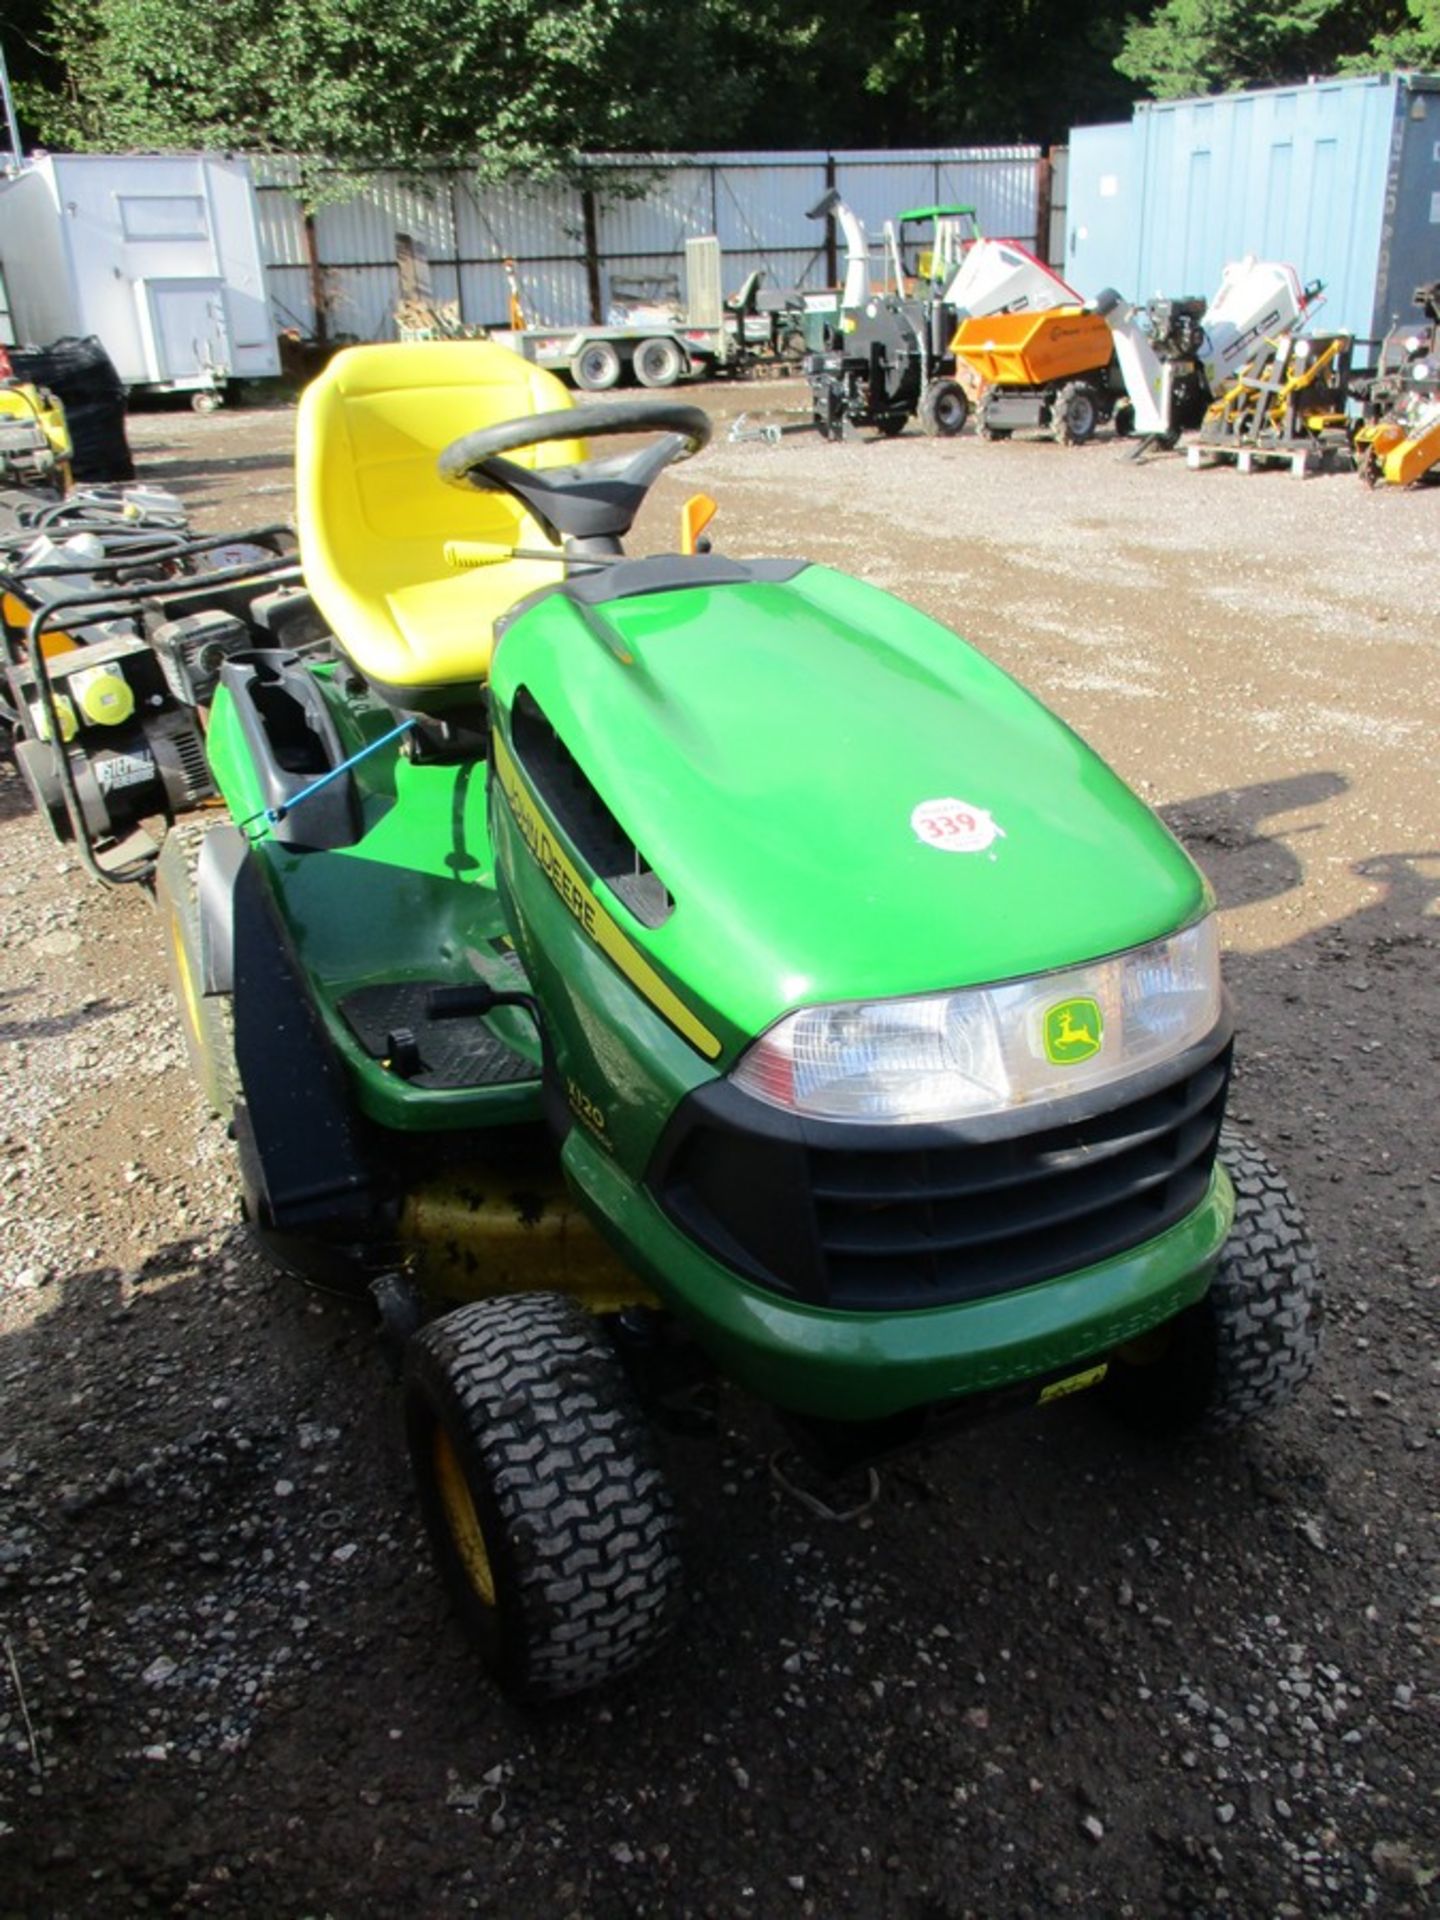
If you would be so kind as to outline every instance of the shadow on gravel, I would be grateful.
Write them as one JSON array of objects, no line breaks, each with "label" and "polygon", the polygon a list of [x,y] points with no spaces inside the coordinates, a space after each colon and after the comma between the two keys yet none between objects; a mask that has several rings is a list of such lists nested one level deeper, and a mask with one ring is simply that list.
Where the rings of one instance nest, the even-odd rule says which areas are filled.
[{"label": "shadow on gravel", "polygon": [[0,991],[0,1044],[62,1036],[79,1030],[96,1020],[124,1012],[135,1003],[117,1001],[104,997],[90,1000],[65,1013],[28,1020],[11,1017],[14,1002],[21,1000],[33,989],[23,988],[10,992]]},{"label": "shadow on gravel", "polygon": [[12,740],[8,728],[0,729],[0,822],[8,822],[33,812],[27,791],[11,754]]},{"label": "shadow on gravel", "polygon": [[169,486],[188,479],[197,485],[205,483],[211,476],[261,471],[289,471],[292,462],[288,454],[276,453],[255,454],[203,459],[188,455],[168,460],[145,459],[144,476],[146,481],[160,481]]},{"label": "shadow on gravel", "polygon": [[193,513],[225,504],[234,506],[233,489],[226,484],[234,476],[247,472],[253,477],[275,475],[275,482],[259,487],[259,492],[276,493],[288,490],[292,464],[288,454],[256,454],[200,459],[187,454],[172,460],[145,460],[142,477],[175,493]]},{"label": "shadow on gravel", "polygon": [[1318,771],[1242,788],[1222,790],[1161,808],[1161,817],[1209,874],[1222,908],[1232,908],[1269,899],[1303,884],[1303,862],[1292,841],[1318,830],[1313,824],[1269,834],[1261,832],[1262,823],[1279,815],[1318,805],[1348,791],[1349,782],[1338,772]]},{"label": "shadow on gravel", "polygon": [[[1421,1549],[1434,1472],[1428,1363],[1436,1334],[1439,1190],[1415,1150],[1434,1130],[1421,1063],[1431,1052],[1440,854],[1417,850],[1359,862],[1376,895],[1359,913],[1280,948],[1226,959],[1241,1032],[1234,1108],[1295,1181],[1329,1272],[1332,1319],[1320,1376],[1290,1410],[1228,1441],[1159,1450],[1127,1440],[1086,1396],[971,1432],[958,1445],[887,1466],[876,1507],[846,1526],[824,1522],[780,1491],[769,1469],[783,1436],[766,1410],[725,1392],[714,1437],[661,1439],[687,1533],[689,1613],[666,1651],[632,1681],[549,1714],[522,1714],[489,1689],[448,1613],[421,1543],[388,1373],[361,1316],[270,1275],[235,1232],[169,1241],[133,1275],[91,1269],[41,1290],[32,1324],[0,1341],[0,1607],[44,1774],[33,1776],[28,1727],[0,1662],[0,1768],[8,1897],[16,1912],[377,1913],[638,1920],[638,1916],[916,1920],[1028,1914],[1420,1914],[1432,1837],[1427,1729],[1410,1710],[1433,1577]],[[1303,884],[1302,849],[1277,816],[1343,792],[1339,775],[1321,774],[1182,803],[1168,812],[1229,905]]]}]

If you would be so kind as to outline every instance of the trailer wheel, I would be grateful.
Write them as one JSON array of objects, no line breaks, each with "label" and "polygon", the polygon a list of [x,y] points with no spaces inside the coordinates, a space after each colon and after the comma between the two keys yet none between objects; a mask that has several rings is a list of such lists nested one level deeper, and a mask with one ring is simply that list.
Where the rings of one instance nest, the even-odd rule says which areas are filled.
[{"label": "trailer wheel", "polygon": [[640,385],[649,388],[666,388],[675,384],[684,370],[684,361],[680,350],[674,341],[664,338],[644,340],[635,348],[632,364],[636,379]]},{"label": "trailer wheel", "polygon": [[1321,1270],[1302,1217],[1285,1180],[1261,1151],[1228,1126],[1222,1129],[1220,1157],[1236,1189],[1237,1212],[1207,1295],[1173,1320],[1113,1356],[1103,1390],[1114,1410],[1128,1423],[1152,1434],[1223,1433],[1284,1406],[1313,1371],[1319,1354],[1323,1311]]},{"label": "trailer wheel", "polygon": [[1086,443],[1093,437],[1101,417],[1100,403],[1093,387],[1084,382],[1072,382],[1059,389],[1051,408],[1051,426],[1055,439],[1063,446],[1076,446]]},{"label": "trailer wheel", "polygon": [[571,359],[570,370],[575,384],[583,390],[592,392],[607,391],[615,387],[620,380],[622,365],[618,350],[611,342],[604,340],[588,340]]},{"label": "trailer wheel", "polygon": [[969,416],[970,406],[965,390],[957,380],[945,378],[932,381],[922,394],[918,409],[918,419],[923,432],[930,437],[956,437],[962,432]]},{"label": "trailer wheel", "polygon": [[650,1654],[670,1626],[681,1592],[673,1512],[647,1429],[634,1402],[620,1359],[593,1317],[565,1295],[533,1293],[472,1303],[436,1319],[409,1342],[404,1368],[408,1440],[427,1528],[445,1580],[488,1668],[504,1689],[522,1699],[552,1699],[586,1690],[628,1670]]},{"label": "trailer wheel", "polygon": [[219,410],[223,403],[221,395],[213,389],[199,389],[192,394],[190,403],[193,411],[202,414],[209,414]]}]

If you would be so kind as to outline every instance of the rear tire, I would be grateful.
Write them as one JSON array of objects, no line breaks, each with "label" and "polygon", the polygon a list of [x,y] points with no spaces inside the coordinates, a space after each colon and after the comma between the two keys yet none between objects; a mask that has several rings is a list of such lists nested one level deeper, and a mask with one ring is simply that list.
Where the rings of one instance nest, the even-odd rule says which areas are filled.
[{"label": "rear tire", "polygon": [[970,412],[969,399],[960,383],[952,379],[944,378],[931,381],[920,398],[918,417],[923,433],[931,437],[956,437],[963,431]]},{"label": "rear tire", "polygon": [[1076,446],[1084,444],[1092,438],[1100,422],[1102,407],[1094,388],[1082,380],[1064,385],[1057,394],[1051,408],[1051,427],[1055,439],[1063,446]]},{"label": "rear tire", "polygon": [[588,340],[571,359],[570,371],[577,387],[590,392],[608,391],[618,385],[621,375],[622,365],[619,353],[613,343],[605,340]]},{"label": "rear tire", "polygon": [[643,341],[635,348],[632,364],[636,380],[643,387],[656,389],[672,387],[680,378],[684,370],[684,361],[680,349],[672,340],[662,338]]},{"label": "rear tire", "polygon": [[1236,1189],[1236,1215],[1207,1295],[1170,1323],[1113,1355],[1103,1390],[1112,1407],[1126,1422],[1152,1434],[1224,1433],[1285,1406],[1310,1375],[1318,1359],[1323,1318],[1322,1279],[1318,1259],[1287,1183],[1261,1151],[1228,1126],[1222,1128],[1220,1157]]},{"label": "rear tire", "polygon": [[554,1699],[594,1687],[639,1664],[663,1638],[678,1607],[680,1580],[672,1505],[618,1357],[593,1317],[567,1296],[535,1293],[472,1303],[435,1320],[410,1342],[405,1360],[406,1428],[424,1516],[443,1576],[489,1670],[506,1691],[524,1700]]}]

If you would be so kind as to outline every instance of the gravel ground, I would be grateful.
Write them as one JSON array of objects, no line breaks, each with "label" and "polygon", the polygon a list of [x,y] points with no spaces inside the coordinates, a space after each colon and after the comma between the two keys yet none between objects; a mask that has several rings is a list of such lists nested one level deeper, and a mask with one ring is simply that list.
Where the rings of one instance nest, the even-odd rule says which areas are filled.
[{"label": "gravel ground", "polygon": [[[1328,1269],[1331,1312],[1322,1372],[1292,1408],[1243,1437],[1175,1451],[1136,1447],[1082,1397],[885,1470],[878,1504],[848,1525],[819,1521],[774,1484],[770,1416],[729,1395],[714,1438],[663,1441],[686,1527],[691,1609],[665,1654],[622,1688],[538,1715],[508,1707],[481,1679],[430,1572],[408,1486],[389,1371],[363,1317],[270,1274],[238,1230],[228,1144],[192,1092],[147,898],[100,893],[26,812],[8,761],[0,781],[0,1914],[768,1916],[1425,1915],[1437,1898],[1437,1322],[1440,1318],[1440,1145],[1435,1120],[1440,544],[1435,493],[1365,494],[1351,477],[1248,476],[1028,441],[822,445],[804,430],[804,390],[776,384],[701,395],[727,421],[741,408],[788,428],[779,446],[725,440],[662,484],[637,544],[669,544],[674,507],[695,482],[722,500],[716,543],[740,552],[806,552],[890,586],[961,629],[1077,726],[1180,831],[1218,887],[1241,1037],[1233,1111],[1292,1176]],[[290,413],[257,409],[132,421],[143,477],[180,487],[207,528],[288,512]]]}]

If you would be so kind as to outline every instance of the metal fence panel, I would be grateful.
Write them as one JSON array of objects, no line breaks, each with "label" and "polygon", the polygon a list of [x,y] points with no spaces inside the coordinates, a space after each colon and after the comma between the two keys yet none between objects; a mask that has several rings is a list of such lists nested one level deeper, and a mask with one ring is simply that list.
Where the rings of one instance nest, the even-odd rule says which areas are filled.
[{"label": "metal fence panel", "polygon": [[[269,155],[256,161],[264,251],[279,324],[302,324],[297,315],[312,316],[318,290],[330,332],[366,339],[392,338],[400,280],[395,258],[399,234],[424,249],[436,302],[456,300],[462,321],[487,325],[505,321],[509,297],[499,261],[514,258],[527,305],[543,325],[577,325],[590,319],[592,275],[605,309],[621,294],[655,297],[683,290],[684,241],[713,231],[721,241],[726,290],[735,290],[753,268],[761,268],[770,286],[825,284],[825,228],[805,218],[832,176],[878,239],[883,222],[905,207],[940,200],[975,204],[986,232],[1034,240],[1038,210],[1038,148],[850,153],[745,153],[656,156],[628,164],[639,192],[630,197],[596,195],[596,260],[587,264],[583,199],[574,187],[537,183],[480,184],[465,169],[440,169],[420,179],[392,171],[375,175],[359,192],[316,208],[308,234],[298,198],[300,162]],[[625,156],[599,157],[623,172]]]},{"label": "metal fence panel", "polygon": [[579,192],[563,186],[516,183],[480,186],[470,175],[457,171],[454,192],[460,257],[466,262],[511,257],[531,263],[582,256],[584,232],[583,217]]},{"label": "metal fence panel", "polygon": [[294,330],[305,338],[312,338],[317,330],[313,298],[311,276],[308,268],[277,265],[267,268],[266,279],[272,316],[278,331]]},{"label": "metal fence panel", "polygon": [[1041,154],[1037,148],[1021,156],[990,156],[943,161],[938,168],[936,199],[943,203],[975,205],[981,229],[992,237],[1013,239],[1043,251],[1045,236],[1038,233]]},{"label": "metal fence panel", "polygon": [[904,209],[936,202],[936,169],[933,164],[867,160],[859,162],[837,155],[836,183],[845,200],[864,223],[871,238],[878,239],[885,221]]},{"label": "metal fence panel", "polygon": [[306,266],[308,257],[305,244],[303,215],[300,203],[291,191],[279,185],[273,186],[257,182],[256,201],[257,223],[260,235],[262,256],[267,268],[281,269]]},{"label": "metal fence panel", "polygon": [[375,265],[395,259],[395,235],[402,232],[424,246],[432,260],[455,257],[455,225],[447,175],[439,174],[421,184],[411,183],[394,174],[378,174],[372,179],[363,195],[319,207],[315,216],[315,229],[321,262],[348,265]]},{"label": "metal fence panel", "polygon": [[397,274],[394,265],[352,265],[324,268],[323,279],[328,332],[332,339],[341,336],[360,341],[390,340],[396,337],[394,311],[398,297]]},{"label": "metal fence panel", "polygon": [[651,174],[632,176],[634,186],[644,186],[644,197],[608,200],[597,209],[597,235],[601,256],[607,260],[647,254],[683,255],[685,240],[715,231],[714,179],[711,168],[675,166],[655,169]]},{"label": "metal fence panel", "polygon": [[725,253],[757,253],[762,261],[774,254],[802,246],[808,239],[823,247],[824,224],[807,220],[807,214],[826,191],[825,156],[775,156],[774,163],[732,162],[716,169],[716,231]]}]

